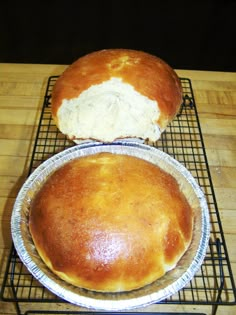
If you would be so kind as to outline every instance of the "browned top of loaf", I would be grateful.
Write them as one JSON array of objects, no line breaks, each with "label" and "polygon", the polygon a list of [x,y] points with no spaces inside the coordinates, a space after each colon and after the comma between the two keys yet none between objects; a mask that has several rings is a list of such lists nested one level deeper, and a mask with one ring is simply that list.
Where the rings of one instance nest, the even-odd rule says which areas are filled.
[{"label": "browned top of loaf", "polygon": [[101,83],[108,80],[113,77],[122,78],[123,82],[131,84],[135,90],[152,100],[157,100],[161,113],[158,123],[164,128],[170,120],[171,121],[178,111],[182,101],[182,93],[180,81],[175,72],[169,65],[159,58],[151,54],[140,51],[124,49],[109,49],[91,53],[80,58],[67,68],[57,81],[54,87],[52,95],[52,113],[55,120],[57,121],[56,115],[57,111],[61,104],[63,99],[69,99],[77,97],[85,90],[93,85]]},{"label": "browned top of loaf", "polygon": [[29,226],[36,248],[43,259],[52,271],[68,282],[80,287],[92,290],[110,292],[132,290],[146,285],[163,276],[169,267],[174,266],[186,250],[192,238],[193,218],[193,212],[186,199],[179,189],[179,185],[173,177],[154,165],[141,159],[129,156],[109,153],[100,153],[91,156],[80,158],[68,163],[58,170],[50,177],[36,196],[31,206]]}]

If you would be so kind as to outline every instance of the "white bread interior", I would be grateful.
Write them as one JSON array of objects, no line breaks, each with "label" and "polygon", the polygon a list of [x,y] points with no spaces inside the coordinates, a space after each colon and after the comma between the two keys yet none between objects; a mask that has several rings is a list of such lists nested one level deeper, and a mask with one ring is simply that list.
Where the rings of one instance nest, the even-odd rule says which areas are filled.
[{"label": "white bread interior", "polygon": [[108,49],[90,53],[81,57],[70,65],[57,80],[52,91],[51,105],[52,117],[59,130],[70,139],[76,142],[95,140],[97,141],[110,142],[117,139],[132,138],[144,140],[157,141],[170,122],[175,118],[182,102],[182,90],[181,83],[176,73],[169,65],[159,58],[145,52],[125,49]]},{"label": "white bread interior", "polygon": [[152,100],[136,91],[131,84],[125,83],[119,78],[112,78],[102,83],[94,85],[85,90],[77,97],[68,100],[64,99],[58,111],[58,115],[59,129],[70,138],[73,138],[73,135],[79,134],[81,139],[93,138],[94,139],[100,139],[100,141],[109,142],[115,139],[123,138],[133,136],[143,139],[147,139],[154,141],[160,137],[161,129],[157,123],[160,113],[157,101]]}]

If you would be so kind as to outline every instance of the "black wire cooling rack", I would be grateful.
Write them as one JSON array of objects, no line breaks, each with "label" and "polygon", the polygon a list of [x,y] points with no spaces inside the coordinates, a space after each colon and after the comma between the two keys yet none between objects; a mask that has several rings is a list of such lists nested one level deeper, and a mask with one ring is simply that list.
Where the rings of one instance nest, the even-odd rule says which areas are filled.
[{"label": "black wire cooling rack", "polygon": [[[210,306],[210,313],[214,315],[219,305],[236,305],[236,291],[225,240],[216,201],[204,146],[196,105],[190,80],[186,78],[181,78],[183,93],[183,103],[179,113],[175,119],[162,135],[161,139],[154,143],[147,143],[167,153],[176,159],[186,167],[193,175],[205,193],[207,200],[210,213],[211,227],[211,235],[207,252],[205,259],[199,271],[188,285],[171,297],[159,303],[163,305],[163,312],[165,305],[177,304],[192,305],[206,305]],[[21,309],[21,303],[29,302],[29,308],[24,314],[79,314],[90,313],[89,311],[85,312],[75,310],[71,311],[65,305],[66,302],[54,295],[45,288],[29,273],[20,260],[13,246],[9,257],[1,291],[1,300],[14,302],[16,307],[17,314],[22,314]],[[58,77],[53,76],[49,78],[35,143],[30,166],[29,173],[33,172],[36,167],[51,156],[75,144],[69,140],[57,129],[51,116],[50,98],[52,89]],[[36,302],[45,303],[49,303],[50,307],[48,311],[43,311],[40,306],[38,311],[31,310],[31,306]],[[62,311],[58,311],[53,310],[53,303],[58,304],[63,303]],[[147,313],[150,314],[171,314],[167,312],[160,313]],[[111,315],[115,312],[106,312],[105,314]]]}]

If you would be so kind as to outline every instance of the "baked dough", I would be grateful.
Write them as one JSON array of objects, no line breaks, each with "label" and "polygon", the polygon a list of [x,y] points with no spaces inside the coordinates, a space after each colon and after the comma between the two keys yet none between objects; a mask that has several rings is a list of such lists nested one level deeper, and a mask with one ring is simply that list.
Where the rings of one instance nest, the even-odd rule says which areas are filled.
[{"label": "baked dough", "polygon": [[110,49],[93,52],[80,58],[67,68],[56,82],[52,92],[52,115],[60,131],[74,141],[88,139],[109,142],[122,138],[139,138],[152,141],[158,140],[163,132],[176,115],[182,102],[182,91],[180,81],[174,70],[165,62],[159,58],[146,52],[124,49]]},{"label": "baked dough", "polygon": [[142,159],[128,155],[108,153],[104,152],[75,159],[67,163],[50,175],[33,200],[30,208],[29,219],[29,229],[36,248],[42,259],[49,268],[62,279],[76,286],[94,291],[111,292],[129,291],[140,288],[151,283],[161,277],[168,271],[174,268],[191,243],[193,230],[194,212],[187,199],[181,191],[181,187],[174,177],[155,165]]}]

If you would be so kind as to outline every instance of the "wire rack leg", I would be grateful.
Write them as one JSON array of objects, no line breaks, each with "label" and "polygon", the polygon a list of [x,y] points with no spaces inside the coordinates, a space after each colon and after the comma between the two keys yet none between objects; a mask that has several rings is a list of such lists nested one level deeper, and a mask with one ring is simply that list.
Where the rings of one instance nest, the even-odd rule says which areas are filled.
[{"label": "wire rack leg", "polygon": [[20,309],[19,302],[17,300],[17,294],[15,289],[14,280],[12,276],[10,278],[10,284],[14,300],[14,302],[12,303],[14,303],[17,315],[21,315],[21,311]]},{"label": "wire rack leg", "polygon": [[[221,247],[221,243],[219,238],[217,238],[215,244],[219,259],[219,270],[220,280],[220,284],[217,283],[218,289],[218,293],[215,302],[217,303],[212,305],[212,315],[216,315],[217,311],[219,305],[221,300],[221,296],[224,286],[224,272],[221,258],[219,257],[222,257]],[[216,279],[218,278],[216,277],[215,277]]]}]

